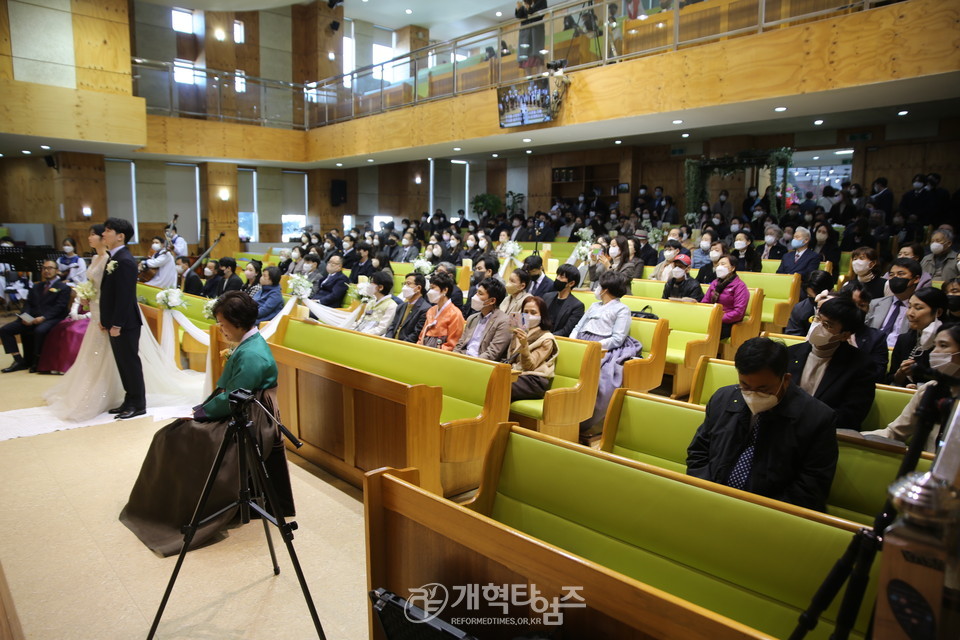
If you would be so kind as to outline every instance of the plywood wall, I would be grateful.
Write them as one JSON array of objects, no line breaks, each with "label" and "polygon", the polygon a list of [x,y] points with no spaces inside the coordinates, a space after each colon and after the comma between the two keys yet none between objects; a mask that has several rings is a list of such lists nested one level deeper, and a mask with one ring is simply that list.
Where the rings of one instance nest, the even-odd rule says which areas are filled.
[{"label": "plywood wall", "polygon": [[0,0],[0,79],[13,80],[12,52],[10,33],[10,26],[7,5],[7,0]]},{"label": "plywood wall", "polygon": [[58,218],[53,189],[53,169],[47,167],[42,157],[32,158],[8,158],[0,159],[0,221],[18,223],[58,223]]},{"label": "plywood wall", "polygon": [[[206,226],[206,235],[201,244],[208,247],[222,231],[225,235],[211,255],[215,258],[229,256],[240,250],[238,234],[237,165],[229,163],[200,163],[200,172],[201,223]],[[227,200],[221,198],[221,189],[226,189]]]},{"label": "plywood wall", "polygon": [[71,0],[71,4],[77,89],[132,95],[130,26],[127,0]]}]

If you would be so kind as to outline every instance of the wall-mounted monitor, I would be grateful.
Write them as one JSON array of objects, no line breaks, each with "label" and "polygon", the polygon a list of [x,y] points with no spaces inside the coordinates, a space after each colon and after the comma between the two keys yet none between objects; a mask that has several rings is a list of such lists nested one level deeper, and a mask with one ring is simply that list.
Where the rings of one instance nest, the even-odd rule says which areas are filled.
[{"label": "wall-mounted monitor", "polygon": [[498,106],[500,127],[503,128],[536,124],[553,121],[553,114],[551,101],[550,78],[537,78],[531,80],[498,88]]}]

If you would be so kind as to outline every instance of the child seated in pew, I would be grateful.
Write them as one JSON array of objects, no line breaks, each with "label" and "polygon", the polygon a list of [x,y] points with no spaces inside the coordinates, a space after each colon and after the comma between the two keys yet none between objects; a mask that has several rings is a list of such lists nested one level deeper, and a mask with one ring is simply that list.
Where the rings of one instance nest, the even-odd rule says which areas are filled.
[{"label": "child seated in pew", "polygon": [[511,401],[531,399],[542,399],[549,388],[554,376],[558,349],[555,338],[551,332],[552,326],[545,302],[541,297],[531,296],[525,299],[522,310],[525,326],[512,328],[513,337],[507,355],[506,362],[512,365],[515,376],[511,389]]},{"label": "child seated in pew", "polygon": [[601,362],[597,401],[592,416],[580,424],[581,437],[589,437],[599,434],[611,395],[622,383],[623,363],[640,355],[641,344],[629,335],[631,316],[629,308],[620,300],[627,292],[629,283],[619,272],[607,271],[600,276],[595,293],[598,301],[591,306],[571,333],[572,338],[599,342],[604,353]]}]

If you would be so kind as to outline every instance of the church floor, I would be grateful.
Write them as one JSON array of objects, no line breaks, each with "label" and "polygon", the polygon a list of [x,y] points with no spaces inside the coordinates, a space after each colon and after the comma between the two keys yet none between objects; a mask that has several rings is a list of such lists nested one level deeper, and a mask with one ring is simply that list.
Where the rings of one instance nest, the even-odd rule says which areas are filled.
[{"label": "church floor", "polygon": [[[0,596],[5,582],[13,604],[3,603],[8,616],[14,615],[13,636],[40,640],[145,638],[177,557],[161,558],[149,551],[118,519],[154,432],[164,424],[148,418],[100,425],[0,442]],[[282,573],[274,577],[260,522],[230,529],[224,540],[188,553],[156,637],[167,639],[311,638],[316,636],[287,553],[275,529],[272,533]],[[367,607],[362,496],[360,492],[288,453],[299,527],[293,540],[328,639],[367,638]],[[36,406],[43,391],[58,378],[19,372],[0,376],[0,404],[3,410]]]}]

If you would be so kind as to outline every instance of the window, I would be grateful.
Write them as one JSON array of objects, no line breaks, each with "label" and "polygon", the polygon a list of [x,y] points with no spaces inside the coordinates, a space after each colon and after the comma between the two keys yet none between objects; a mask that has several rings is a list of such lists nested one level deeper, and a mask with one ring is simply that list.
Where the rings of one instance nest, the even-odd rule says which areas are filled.
[{"label": "window", "polygon": [[258,225],[257,190],[257,172],[253,169],[239,168],[237,174],[238,234],[241,241],[258,242]]},{"label": "window", "polygon": [[[393,47],[376,44],[372,44],[372,64],[380,64],[389,61],[394,57],[394,52]],[[389,82],[393,82],[392,75],[393,67],[387,66],[386,68],[382,67],[375,67],[372,71],[373,78],[381,79],[381,77]]]},{"label": "window", "polygon": [[343,215],[343,228],[345,233],[348,233],[351,228],[352,230],[353,224],[353,215]]},{"label": "window", "polygon": [[246,93],[246,82],[245,71],[241,70],[237,70],[235,76],[235,93]]},{"label": "window", "polygon": [[373,227],[376,232],[379,232],[381,223],[393,222],[393,216],[374,215]]},{"label": "window", "polygon": [[172,17],[172,27],[175,31],[183,33],[192,34],[194,33],[193,17],[193,12],[189,10],[174,8],[171,13]]},{"label": "window", "polygon": [[301,231],[306,225],[306,215],[298,214],[282,214],[281,218],[282,222],[282,237],[295,240],[299,242]]},{"label": "window", "polygon": [[305,172],[289,171],[282,171],[282,212],[281,219],[283,236],[288,238],[292,236],[299,240],[300,232],[307,224],[307,206],[308,198],[307,194],[308,186],[307,176]]},{"label": "window", "polygon": [[185,84],[196,84],[196,75],[193,63],[187,60],[177,59],[174,63],[174,78],[175,82]]},{"label": "window", "polygon": [[348,75],[354,71],[356,66],[355,47],[354,38],[345,36],[343,38],[343,52],[342,56],[343,68],[343,83],[346,88],[352,87],[352,76]]},{"label": "window", "polygon": [[233,33],[234,43],[241,44],[245,42],[245,30],[244,23],[239,20],[234,20]]}]

